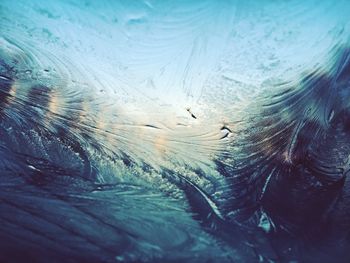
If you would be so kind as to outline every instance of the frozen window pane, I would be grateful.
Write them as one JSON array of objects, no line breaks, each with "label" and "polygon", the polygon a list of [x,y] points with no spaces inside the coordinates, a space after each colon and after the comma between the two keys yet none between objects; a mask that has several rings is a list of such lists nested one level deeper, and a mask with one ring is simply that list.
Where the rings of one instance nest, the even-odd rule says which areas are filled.
[{"label": "frozen window pane", "polygon": [[349,208],[350,100],[350,3],[346,1],[188,1],[83,1],[1,0],[0,8],[0,261],[53,261],[136,262],[172,261],[197,262],[340,262],[349,260],[350,215]]}]

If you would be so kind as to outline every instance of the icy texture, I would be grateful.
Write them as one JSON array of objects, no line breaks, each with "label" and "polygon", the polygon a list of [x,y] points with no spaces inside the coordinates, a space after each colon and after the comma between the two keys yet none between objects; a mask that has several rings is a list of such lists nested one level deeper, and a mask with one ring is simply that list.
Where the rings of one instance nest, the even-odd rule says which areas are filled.
[{"label": "icy texture", "polygon": [[0,5],[0,261],[21,261],[30,259],[41,262],[53,261],[162,262],[207,262],[348,262],[350,258],[350,187],[347,175],[350,168],[350,25],[349,21],[350,5],[347,1],[72,1],[19,1],[1,0]]}]

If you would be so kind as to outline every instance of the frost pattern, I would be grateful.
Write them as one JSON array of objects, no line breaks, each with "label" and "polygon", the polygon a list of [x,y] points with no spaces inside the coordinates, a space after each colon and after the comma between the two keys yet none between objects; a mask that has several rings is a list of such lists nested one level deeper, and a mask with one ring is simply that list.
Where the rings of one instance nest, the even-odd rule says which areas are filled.
[{"label": "frost pattern", "polygon": [[211,260],[221,262],[340,261],[349,257],[349,160],[350,152],[349,119],[350,77],[349,26],[348,15],[350,8],[348,1],[282,1],[274,2],[210,1],[16,1],[2,0],[0,7],[0,250],[5,251],[0,257],[4,261],[21,261],[25,258],[44,262],[48,257],[55,260],[125,262],[183,261],[200,262]]}]

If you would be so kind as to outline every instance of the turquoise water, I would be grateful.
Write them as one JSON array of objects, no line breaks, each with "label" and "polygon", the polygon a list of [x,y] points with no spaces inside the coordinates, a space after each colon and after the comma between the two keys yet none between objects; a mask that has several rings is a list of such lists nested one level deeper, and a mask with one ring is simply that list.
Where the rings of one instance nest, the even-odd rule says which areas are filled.
[{"label": "turquoise water", "polygon": [[337,262],[349,262],[350,234],[349,164],[350,148],[349,122],[350,118],[350,46],[350,1],[336,1],[133,1],[20,1],[0,0],[0,261],[9,262]]}]

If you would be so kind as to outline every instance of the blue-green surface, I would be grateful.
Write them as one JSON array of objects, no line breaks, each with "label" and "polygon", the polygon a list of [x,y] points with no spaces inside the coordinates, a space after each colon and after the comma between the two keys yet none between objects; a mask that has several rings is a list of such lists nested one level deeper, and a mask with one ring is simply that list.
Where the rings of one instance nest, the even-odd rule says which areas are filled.
[{"label": "blue-green surface", "polygon": [[27,1],[0,0],[0,261],[9,262],[344,262],[350,262],[350,183],[348,178],[350,151],[350,1],[221,1],[217,0],[189,1],[134,0],[126,1],[45,1],[41,0]]}]

